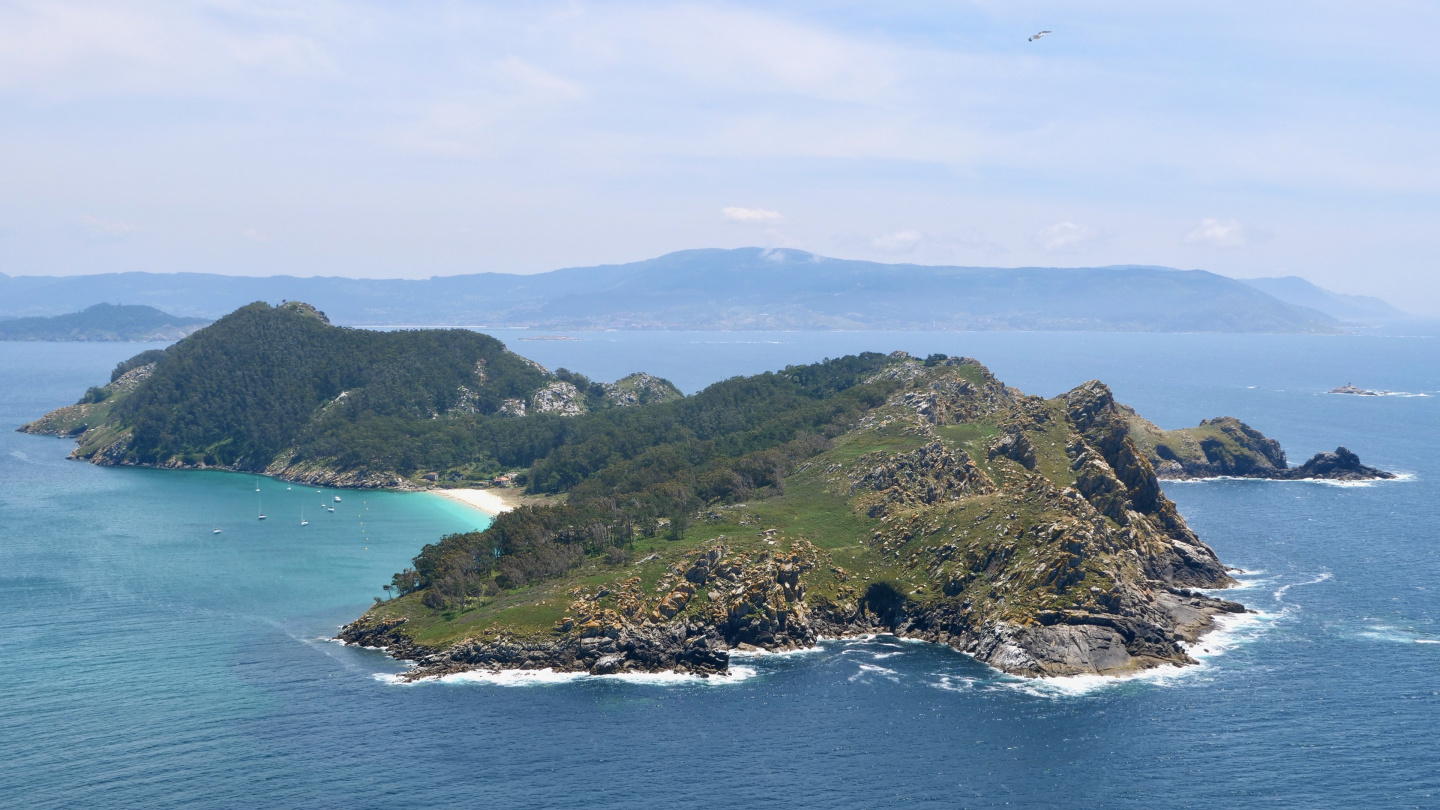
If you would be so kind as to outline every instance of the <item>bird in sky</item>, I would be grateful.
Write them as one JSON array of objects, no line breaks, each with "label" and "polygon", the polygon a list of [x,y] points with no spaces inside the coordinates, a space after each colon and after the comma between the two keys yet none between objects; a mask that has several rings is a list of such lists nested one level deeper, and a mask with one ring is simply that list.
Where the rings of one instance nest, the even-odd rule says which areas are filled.
[{"label": "bird in sky", "polygon": [[1038,33],[1028,38],[1028,41],[1032,42],[1039,39],[1048,34],[1053,33],[1048,30],[1043,30]]}]

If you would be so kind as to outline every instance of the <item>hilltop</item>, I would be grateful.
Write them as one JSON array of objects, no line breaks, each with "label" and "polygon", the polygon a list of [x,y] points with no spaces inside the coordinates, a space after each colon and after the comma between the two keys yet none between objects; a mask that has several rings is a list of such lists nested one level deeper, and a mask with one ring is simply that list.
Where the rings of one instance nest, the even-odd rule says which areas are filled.
[{"label": "hilltop", "polygon": [[171,315],[149,306],[137,305],[115,305],[102,303],[89,307],[81,312],[49,317],[24,317],[0,320],[0,340],[13,341],[102,341],[167,342],[181,339],[211,322],[207,319]]},{"label": "hilltop", "polygon": [[534,499],[480,531],[440,538],[384,587],[392,595],[342,631],[341,638],[418,661],[411,678],[477,668],[544,667],[602,673],[632,670],[724,673],[733,649],[806,647],[819,638],[885,631],[951,645],[1003,670],[1024,675],[1113,674],[1190,661],[1186,646],[1242,606],[1199,591],[1232,585],[1230,571],[1190,528],[1160,488],[1160,474],[1353,477],[1385,476],[1349,456],[1290,470],[1278,444],[1235,419],[1209,420],[1197,428],[1165,432],[1115,400],[1106,385],[1094,380],[1052,400],[1026,396],[970,358],[869,353],[723,381],[687,398],[661,379],[638,373],[611,385],[540,367],[487,336],[457,329],[381,333],[335,327],[315,308],[294,302],[278,307],[252,303],[163,351],[146,352],[116,367],[110,383],[21,430],[76,437],[75,457],[98,463],[264,471],[295,481],[406,488],[485,482],[501,468]]},{"label": "hilltop", "polygon": [[556,329],[704,329],[727,330],[824,329],[867,330],[1093,330],[1105,331],[1333,333],[1341,322],[1317,309],[1294,304],[1247,283],[1203,271],[1144,266],[987,268],[890,264],[829,258],[797,250],[740,249],[685,250],[634,263],[563,269],[530,275],[485,273],[416,280],[276,277],[252,278],[196,274],[113,274],[70,278],[0,277],[0,315],[40,315],[101,295],[148,303],[172,311],[215,318],[251,300],[323,300],[332,318],[350,325],[475,325]]},{"label": "hilltop", "polygon": [[72,457],[107,465],[135,465],[262,472],[304,482],[346,486],[405,487],[487,480],[505,469],[525,465],[564,434],[566,417],[682,397],[668,381],[639,373],[612,384],[594,382],[561,368],[553,372],[506,349],[499,340],[464,329],[378,332],[332,326],[324,313],[298,301],[275,307],[257,301],[164,350],[149,351],[119,365],[108,385],[92,387],[82,400],[21,428],[27,432],[76,437],[81,444]]}]

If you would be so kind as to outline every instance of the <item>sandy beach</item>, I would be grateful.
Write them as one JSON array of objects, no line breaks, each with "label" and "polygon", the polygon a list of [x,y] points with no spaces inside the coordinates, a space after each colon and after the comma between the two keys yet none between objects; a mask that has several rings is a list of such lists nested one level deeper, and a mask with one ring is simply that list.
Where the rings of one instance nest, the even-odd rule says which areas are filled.
[{"label": "sandy beach", "polygon": [[518,504],[519,494],[512,490],[482,489],[432,489],[432,493],[467,505],[493,516],[512,510]]}]

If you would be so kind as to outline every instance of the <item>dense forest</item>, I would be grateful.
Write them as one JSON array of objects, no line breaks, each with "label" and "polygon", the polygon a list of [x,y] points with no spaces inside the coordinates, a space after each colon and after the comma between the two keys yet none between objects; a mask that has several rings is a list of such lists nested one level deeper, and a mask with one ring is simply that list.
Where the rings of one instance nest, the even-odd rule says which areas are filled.
[{"label": "dense forest", "polygon": [[464,482],[508,470],[532,494],[559,496],[552,505],[527,507],[502,515],[484,532],[448,537],[428,547],[391,583],[401,594],[429,588],[428,598],[442,602],[489,590],[516,587],[562,573],[590,554],[621,554],[632,537],[666,531],[678,537],[699,507],[782,494],[785,477],[892,392],[900,384],[880,373],[892,358],[872,353],[723,381],[687,398],[660,379],[637,373],[615,384],[598,383],[563,368],[551,373],[487,336],[466,330],[369,331],[334,327],[311,306],[294,302],[282,305],[250,304],[165,350],[147,352],[116,366],[111,385],[86,392],[89,403],[109,399],[104,425],[87,427],[78,454],[107,463],[218,467],[241,470],[380,473],[382,480]]},{"label": "dense forest", "polygon": [[343,433],[364,455],[349,454],[353,463],[389,458],[383,447],[414,441],[409,425],[451,413],[495,414],[506,399],[527,397],[552,378],[543,368],[510,352],[496,339],[463,329],[381,332],[333,327],[315,309],[296,303],[276,308],[256,302],[167,349],[148,380],[114,410],[115,417],[133,432],[128,454],[136,463],[157,463],[170,459],[258,470],[294,446],[324,458],[327,448],[345,446],[331,437],[331,431]]},{"label": "dense forest", "polygon": [[427,588],[427,602],[436,608],[476,594],[517,587],[565,572],[589,554],[604,553],[618,559],[635,534],[652,535],[663,530],[678,539],[691,515],[701,507],[783,494],[785,476],[804,460],[828,449],[830,439],[850,426],[864,412],[881,404],[900,384],[877,374],[889,360],[884,354],[868,353],[719,383],[685,400],[637,409],[604,412],[570,421],[560,443],[531,463],[526,484],[532,493],[569,493],[564,504],[523,508],[500,515],[486,531],[449,536],[423,549],[412,568],[395,575],[390,587],[397,595]]}]

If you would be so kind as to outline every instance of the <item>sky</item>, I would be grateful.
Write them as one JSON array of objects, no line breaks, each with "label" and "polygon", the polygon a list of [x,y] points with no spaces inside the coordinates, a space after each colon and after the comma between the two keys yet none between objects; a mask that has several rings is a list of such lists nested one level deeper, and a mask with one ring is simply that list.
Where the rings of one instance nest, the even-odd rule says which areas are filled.
[{"label": "sky", "polygon": [[983,266],[1148,264],[1204,269],[1236,277],[1299,275],[1339,292],[1378,295],[1415,313],[1440,315],[1440,48],[1440,3],[1387,1],[1290,3],[988,0],[937,2],[380,2],[0,0],[0,272],[17,276],[132,271],[414,277],[492,271],[521,273],[642,259],[692,247],[791,247],[848,259]]}]

